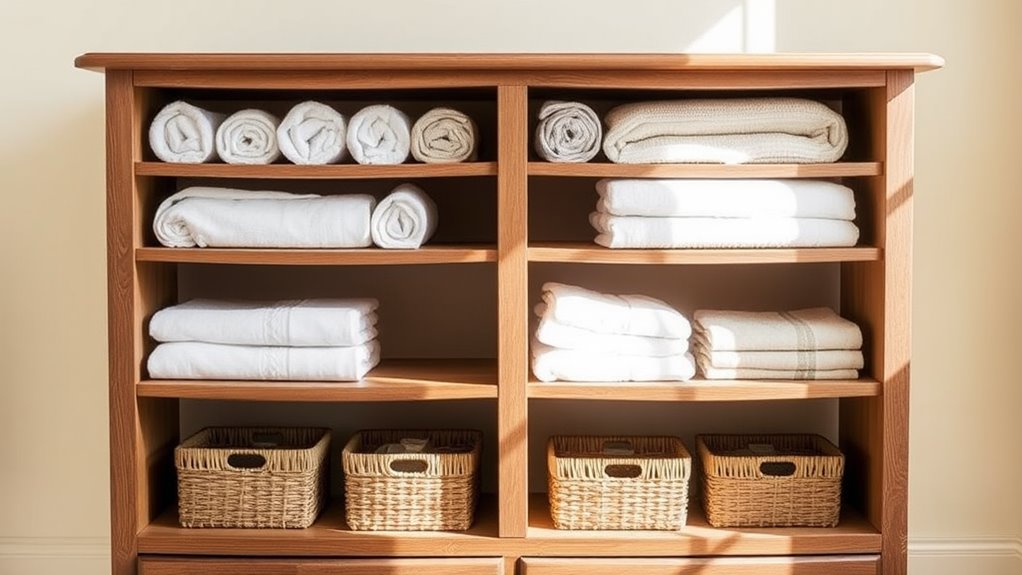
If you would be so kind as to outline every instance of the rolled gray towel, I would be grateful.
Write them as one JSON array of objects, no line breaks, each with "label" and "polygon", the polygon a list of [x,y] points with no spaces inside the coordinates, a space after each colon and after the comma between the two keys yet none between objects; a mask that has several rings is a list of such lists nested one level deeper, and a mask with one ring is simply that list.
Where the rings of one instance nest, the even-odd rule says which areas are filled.
[{"label": "rolled gray towel", "polygon": [[600,120],[594,111],[587,105],[577,102],[547,101],[541,106],[534,144],[537,153],[544,159],[551,162],[572,163],[580,163],[589,161],[599,153],[602,137],[602,128]]},{"label": "rolled gray towel", "polygon": [[470,117],[460,111],[443,107],[438,107],[430,110],[417,120],[411,129],[411,154],[418,161],[426,163],[452,163],[475,160],[477,143],[477,127]]}]

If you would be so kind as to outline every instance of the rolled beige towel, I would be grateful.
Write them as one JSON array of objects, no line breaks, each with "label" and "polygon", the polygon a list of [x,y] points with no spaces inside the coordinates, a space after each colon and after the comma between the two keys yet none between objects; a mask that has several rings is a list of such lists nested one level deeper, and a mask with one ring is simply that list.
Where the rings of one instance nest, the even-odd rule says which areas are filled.
[{"label": "rolled beige towel", "polygon": [[411,129],[411,154],[418,161],[426,163],[452,163],[476,160],[478,132],[476,125],[470,117],[459,111],[450,108],[438,107],[430,110],[417,120]]},{"label": "rolled beige towel", "polygon": [[541,107],[535,135],[534,147],[539,155],[544,159],[551,162],[572,163],[581,163],[589,161],[599,153],[602,137],[602,128],[600,120],[594,111],[587,105],[577,102],[547,101]]}]

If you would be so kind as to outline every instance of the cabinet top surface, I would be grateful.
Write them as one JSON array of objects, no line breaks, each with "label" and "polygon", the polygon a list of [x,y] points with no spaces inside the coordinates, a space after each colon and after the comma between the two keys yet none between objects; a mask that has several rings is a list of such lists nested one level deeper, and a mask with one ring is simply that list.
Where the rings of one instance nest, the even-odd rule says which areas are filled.
[{"label": "cabinet top surface", "polygon": [[246,70],[461,70],[470,69],[519,71],[600,70],[616,71],[629,70],[658,71],[713,70],[809,70],[910,69],[925,71],[942,67],[944,62],[939,56],[923,53],[784,53],[762,54],[608,54],[586,53],[566,54],[510,53],[253,53],[86,53],[75,59],[76,67],[93,69],[241,71]]}]

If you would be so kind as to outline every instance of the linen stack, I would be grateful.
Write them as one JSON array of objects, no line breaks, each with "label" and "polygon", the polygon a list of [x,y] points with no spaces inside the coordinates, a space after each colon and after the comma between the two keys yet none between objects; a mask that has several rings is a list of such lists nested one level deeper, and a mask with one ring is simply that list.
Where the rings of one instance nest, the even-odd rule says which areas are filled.
[{"label": "linen stack", "polygon": [[150,377],[160,379],[296,380],[301,381],[358,381],[379,362],[380,350],[376,329],[378,300],[369,298],[356,299],[312,299],[269,302],[252,302],[196,299],[158,311],[150,320],[149,335],[160,343],[149,356],[147,365]]},{"label": "linen stack", "polygon": [[619,295],[603,294],[580,287],[551,282],[543,285],[542,303],[538,304],[535,311],[540,320],[532,345],[532,366],[534,375],[541,381],[685,381],[691,379],[695,372],[695,362],[689,351],[690,323],[682,314],[661,300],[641,295]]},{"label": "linen stack", "polygon": [[794,179],[729,180],[725,179],[605,179],[596,183],[599,198],[594,212],[590,214],[590,223],[597,232],[596,243],[611,248],[779,248],[855,246],[860,232],[855,223],[855,201],[852,189],[834,182]]},{"label": "linen stack", "polygon": [[859,326],[825,307],[791,311],[763,312],[700,310],[694,313],[693,348],[700,371],[706,379],[772,379],[815,380],[858,379],[858,369],[863,368],[862,335]]}]

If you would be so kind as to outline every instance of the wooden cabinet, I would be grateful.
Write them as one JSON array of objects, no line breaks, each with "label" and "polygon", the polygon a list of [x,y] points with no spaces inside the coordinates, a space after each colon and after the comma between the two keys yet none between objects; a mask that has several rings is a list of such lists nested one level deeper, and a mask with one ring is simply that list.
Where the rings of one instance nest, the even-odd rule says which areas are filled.
[{"label": "wooden cabinet", "polygon": [[[111,467],[113,572],[117,575],[205,573],[368,573],[375,564],[386,573],[512,573],[517,567],[532,575],[584,572],[701,573],[906,573],[912,171],[914,75],[942,64],[935,56],[908,54],[796,55],[258,55],[86,54],[75,63],[106,73]],[[202,424],[294,422],[325,424],[335,429],[334,452],[355,426],[476,426],[485,432],[484,497],[472,529],[462,533],[382,533],[350,531],[337,503],[307,530],[184,529],[177,525],[171,452],[180,439]],[[553,529],[542,490],[545,483],[541,454],[549,432],[643,431],[689,436],[696,431],[744,431],[742,425],[825,432],[848,456],[842,522],[834,529],[719,529],[708,527],[694,498],[687,527],[678,532],[567,532]],[[542,281],[573,281],[595,288],[650,293],[690,310],[715,306],[754,309],[803,304],[832,305],[863,328],[867,362],[860,379],[848,381],[720,381],[566,384],[538,383],[527,368],[531,305],[537,302]],[[587,164],[542,163],[531,150],[537,108],[546,99],[581,100],[603,112],[621,102],[697,96],[794,95],[822,100],[843,112],[852,143],[840,163],[810,165],[615,165],[600,157]],[[147,321],[157,309],[191,297],[293,297],[369,295],[379,297],[384,360],[359,383],[192,381],[154,380],[146,374]],[[479,161],[449,165],[181,165],[156,162],[145,140],[148,123],[161,106],[179,98],[225,112],[259,106],[278,112],[303,99],[323,99],[348,114],[367,102],[390,102],[414,116],[439,103],[460,108],[475,118],[481,134]],[[747,178],[776,177],[839,179],[855,190],[861,238],[855,247],[810,249],[612,250],[594,245],[586,217],[594,202],[593,183],[600,177]],[[157,203],[185,185],[380,194],[406,179],[417,182],[438,202],[442,224],[433,242],[419,250],[170,249],[156,243],[150,228]],[[335,455],[332,484],[339,487]]]}]

